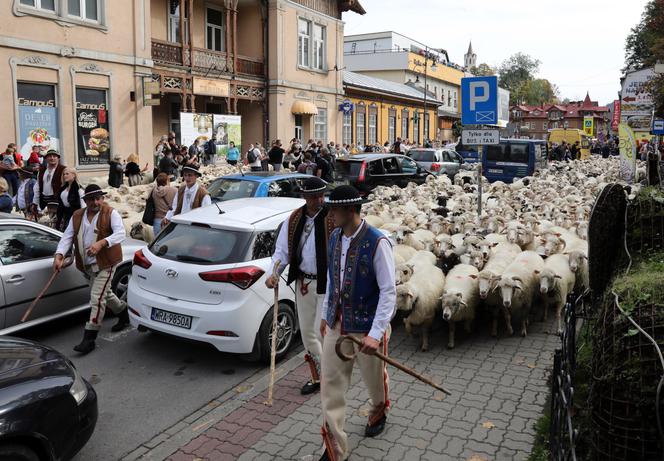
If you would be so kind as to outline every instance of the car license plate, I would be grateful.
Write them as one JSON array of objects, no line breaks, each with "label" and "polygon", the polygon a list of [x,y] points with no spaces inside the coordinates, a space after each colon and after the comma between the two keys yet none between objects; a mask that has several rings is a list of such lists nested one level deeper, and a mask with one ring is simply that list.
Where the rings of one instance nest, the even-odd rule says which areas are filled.
[{"label": "car license plate", "polygon": [[152,308],[151,315],[151,319],[154,321],[178,327],[186,329],[191,329],[192,317],[190,316],[174,313],[156,308]]}]

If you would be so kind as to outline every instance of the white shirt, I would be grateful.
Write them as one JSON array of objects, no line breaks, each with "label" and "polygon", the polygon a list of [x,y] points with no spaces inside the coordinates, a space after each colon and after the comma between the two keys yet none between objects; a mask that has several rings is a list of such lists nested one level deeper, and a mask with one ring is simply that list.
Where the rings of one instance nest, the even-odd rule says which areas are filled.
[{"label": "white shirt", "polygon": [[25,179],[20,183],[18,191],[14,198],[14,202],[20,210],[25,210],[28,206],[25,199],[25,189],[27,185],[30,181],[30,179]]},{"label": "white shirt", "polygon": [[[198,181],[191,187],[185,187],[184,194],[181,212],[180,215],[192,210],[192,204],[198,190],[199,186]],[[171,220],[174,215],[177,208],[179,198],[178,196],[180,188],[175,195],[172,203],[171,208],[166,215],[164,219]],[[212,204],[209,194],[206,194],[202,200],[201,207],[207,206]]]},{"label": "white shirt", "polygon": [[[316,240],[314,220],[318,213],[313,218],[308,216],[305,211],[306,220],[300,240],[298,248],[303,245],[302,250],[299,267],[300,271],[312,275],[317,274]],[[271,275],[276,261],[280,261],[279,274],[283,272],[290,260],[288,244],[288,239],[289,217],[282,223],[277,240],[270,271]],[[311,231],[307,239],[306,235],[308,226],[311,226]]]},{"label": "white shirt", "polygon": [[[70,207],[69,200],[68,202],[69,189],[64,189],[61,193],[60,197],[64,206],[66,207]],[[87,206],[82,198],[84,194],[84,190],[79,188],[80,208],[84,208]]]},{"label": "white shirt", "polygon": [[261,153],[260,149],[255,147],[253,150],[254,156],[255,154],[256,159],[255,161],[249,164],[249,166],[252,166],[259,167],[262,165],[261,162]]},{"label": "white shirt", "polygon": [[[373,260],[374,271],[379,289],[379,298],[376,312],[372,326],[368,335],[374,339],[380,341],[396,311],[396,293],[395,270],[394,259],[392,247],[387,238],[382,238],[376,249]],[[347,237],[342,232],[341,243],[340,280],[344,280],[346,256],[351,243],[366,224],[363,219],[362,223],[351,237]],[[332,284],[328,271],[327,290],[324,301],[322,305],[322,319],[326,319]]]},{"label": "white shirt", "polygon": [[44,171],[43,182],[43,190],[40,190],[39,181],[35,184],[34,193],[33,203],[39,205],[39,200],[41,195],[46,196],[50,196],[54,195],[52,184],[53,179],[55,174],[56,166],[51,169],[47,167],[48,168]]},{"label": "white shirt", "polygon": [[[81,224],[83,231],[83,243],[84,249],[79,249],[84,251],[84,265],[91,265],[96,264],[96,257],[92,256],[88,256],[86,250],[97,241],[97,235],[95,231],[99,213],[95,215],[90,223],[87,212],[84,212]],[[122,242],[126,236],[125,230],[121,216],[116,210],[113,210],[110,217],[112,232],[110,236],[105,239],[108,243],[108,247],[111,247]],[[71,219],[57,247],[56,254],[65,255],[68,253],[72,246],[73,241],[78,237],[74,234],[73,219]]]}]

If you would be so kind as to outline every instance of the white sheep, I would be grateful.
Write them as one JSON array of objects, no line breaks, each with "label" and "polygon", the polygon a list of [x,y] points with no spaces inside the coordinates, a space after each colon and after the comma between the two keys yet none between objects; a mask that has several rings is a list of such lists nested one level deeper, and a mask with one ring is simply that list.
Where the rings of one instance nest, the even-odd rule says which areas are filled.
[{"label": "white sheep", "polygon": [[443,319],[448,322],[449,333],[448,344],[448,348],[455,348],[455,324],[459,321],[463,321],[466,332],[470,333],[479,300],[478,295],[478,271],[476,267],[464,264],[459,264],[450,271],[447,276],[444,293],[441,298],[441,302],[443,311]]},{"label": "white sheep", "polygon": [[535,271],[535,274],[539,276],[540,282],[540,291],[544,311],[542,320],[546,321],[549,305],[555,308],[558,332],[562,331],[561,313],[566,301],[567,297],[574,289],[576,277],[570,268],[569,257],[561,254],[556,254],[547,258],[544,263],[544,268],[540,271]]}]

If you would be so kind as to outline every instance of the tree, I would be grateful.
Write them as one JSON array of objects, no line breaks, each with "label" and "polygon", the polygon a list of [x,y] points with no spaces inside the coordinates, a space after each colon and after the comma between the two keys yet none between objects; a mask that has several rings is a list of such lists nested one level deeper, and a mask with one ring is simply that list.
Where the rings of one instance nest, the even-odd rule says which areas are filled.
[{"label": "tree", "polygon": [[498,69],[499,83],[500,86],[510,91],[510,105],[519,104],[526,100],[527,90],[526,84],[532,80],[539,69],[540,61],[529,56],[529,55],[520,52],[513,55],[502,63]]},{"label": "tree", "polygon": [[496,75],[496,70],[492,67],[485,63],[482,63],[477,66],[475,66],[471,67],[469,71],[474,75],[477,76],[491,76]]},{"label": "tree", "polygon": [[525,97],[526,104],[533,105],[542,105],[548,103],[554,103],[558,102],[559,91],[557,86],[553,84],[546,79],[534,79],[526,82],[523,86],[523,93]]}]

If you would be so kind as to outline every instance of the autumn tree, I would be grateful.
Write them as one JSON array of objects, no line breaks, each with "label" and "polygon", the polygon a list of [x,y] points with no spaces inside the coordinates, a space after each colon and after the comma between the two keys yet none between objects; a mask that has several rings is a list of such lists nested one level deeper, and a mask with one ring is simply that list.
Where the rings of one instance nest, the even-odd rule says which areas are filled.
[{"label": "autumn tree", "polygon": [[492,76],[496,75],[496,70],[492,67],[485,63],[482,63],[477,66],[471,67],[469,71],[476,76]]}]

